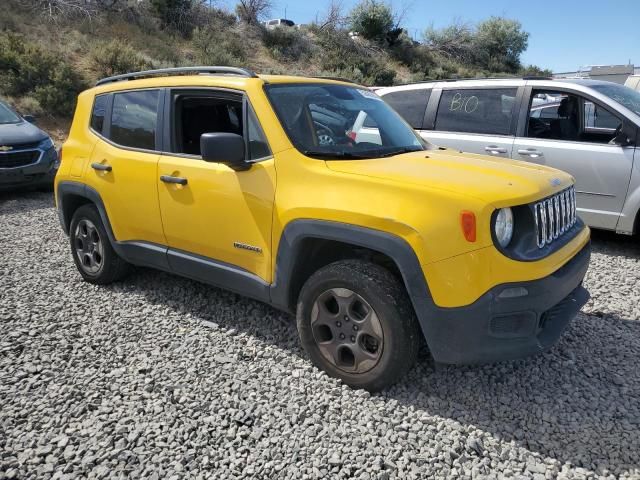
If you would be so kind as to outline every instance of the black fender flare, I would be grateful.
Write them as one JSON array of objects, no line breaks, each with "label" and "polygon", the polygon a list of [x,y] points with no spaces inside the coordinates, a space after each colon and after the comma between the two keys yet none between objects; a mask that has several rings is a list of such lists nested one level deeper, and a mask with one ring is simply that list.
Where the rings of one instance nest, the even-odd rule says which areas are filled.
[{"label": "black fender flare", "polygon": [[345,223],[307,219],[291,221],[283,231],[278,248],[274,281],[271,286],[271,303],[277,308],[288,311],[292,302],[290,286],[297,262],[304,262],[303,240],[311,238],[336,241],[377,251],[386,255],[396,263],[421,325],[424,325],[428,312],[433,310],[434,305],[422,267],[414,250],[405,240],[398,236],[387,232]]}]

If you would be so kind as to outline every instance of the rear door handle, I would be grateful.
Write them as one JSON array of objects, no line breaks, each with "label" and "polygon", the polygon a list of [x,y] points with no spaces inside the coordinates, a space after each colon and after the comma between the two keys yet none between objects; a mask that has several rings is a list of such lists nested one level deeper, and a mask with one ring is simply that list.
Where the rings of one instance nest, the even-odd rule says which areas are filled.
[{"label": "rear door handle", "polygon": [[186,178],[166,175],[162,175],[161,177],[160,175],[160,180],[165,183],[184,185],[187,185],[188,181]]},{"label": "rear door handle", "polygon": [[499,147],[494,145],[490,145],[485,147],[484,150],[489,153],[494,154],[500,154],[507,153],[507,149],[503,147]]},{"label": "rear door handle", "polygon": [[91,164],[91,166],[94,170],[101,171],[110,172],[112,171],[112,167],[110,165],[101,163],[99,163],[95,162]]},{"label": "rear door handle", "polygon": [[517,151],[519,155],[528,156],[532,158],[537,158],[542,156],[544,154],[540,151],[535,149],[519,149]]}]

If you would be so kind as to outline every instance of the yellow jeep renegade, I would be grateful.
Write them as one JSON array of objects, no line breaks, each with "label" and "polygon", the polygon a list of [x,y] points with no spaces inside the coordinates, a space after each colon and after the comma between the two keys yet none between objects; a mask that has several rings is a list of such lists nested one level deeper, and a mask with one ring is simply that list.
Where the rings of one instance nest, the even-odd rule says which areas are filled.
[{"label": "yellow jeep renegade", "polygon": [[223,287],[295,313],[302,344],[315,364],[352,386],[378,390],[396,381],[412,365],[423,341],[436,362],[459,364],[496,361],[539,353],[553,344],[589,297],[582,284],[590,256],[590,232],[576,215],[573,179],[563,172],[532,164],[463,153],[427,145],[385,102],[364,87],[328,79],[257,75],[245,69],[226,67],[196,67],[135,73],[108,78],[81,94],[56,180],[56,200],[62,226],[69,236],[72,255],[80,273],[89,283],[104,284],[120,279],[131,264],[152,267]]}]

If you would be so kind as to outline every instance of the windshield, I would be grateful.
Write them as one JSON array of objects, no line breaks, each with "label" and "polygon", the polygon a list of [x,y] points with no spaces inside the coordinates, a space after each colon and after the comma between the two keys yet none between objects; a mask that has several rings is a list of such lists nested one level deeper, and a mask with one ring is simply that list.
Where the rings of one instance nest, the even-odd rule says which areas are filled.
[{"label": "windshield", "polygon": [[634,90],[625,86],[612,83],[608,85],[596,85],[591,88],[605,95],[624,106],[638,115],[640,115],[640,92]]},{"label": "windshield", "polygon": [[269,98],[289,137],[299,151],[308,156],[322,158],[378,158],[411,151],[426,150],[426,145],[404,120],[379,97],[372,92],[364,89],[339,85],[313,84],[285,84],[281,85],[267,85],[266,90]]},{"label": "windshield", "polygon": [[5,124],[18,123],[22,120],[8,107],[4,103],[0,102],[0,124]]}]

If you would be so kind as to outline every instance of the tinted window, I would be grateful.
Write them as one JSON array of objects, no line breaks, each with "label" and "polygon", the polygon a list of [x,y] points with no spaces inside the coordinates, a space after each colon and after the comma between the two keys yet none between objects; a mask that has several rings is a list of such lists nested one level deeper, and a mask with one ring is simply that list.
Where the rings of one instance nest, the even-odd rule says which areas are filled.
[{"label": "tinted window", "polygon": [[0,102],[0,124],[5,124],[16,123],[20,122],[20,118],[7,106],[4,103]]},{"label": "tinted window", "polygon": [[104,124],[104,120],[106,112],[106,108],[108,99],[108,95],[100,95],[95,98],[90,121],[90,126],[95,132],[102,133]]},{"label": "tinted window", "polygon": [[248,144],[249,148],[248,157],[249,160],[255,160],[266,157],[271,156],[271,153],[267,141],[256,116],[252,108],[249,107],[248,112],[247,128]]},{"label": "tinted window", "polygon": [[151,150],[155,149],[155,134],[157,127],[157,107],[159,95],[158,90],[145,90],[141,91],[118,93],[114,94],[110,139],[117,144],[124,146]]},{"label": "tinted window", "polygon": [[425,112],[431,93],[431,89],[420,89],[416,90],[408,90],[392,92],[382,98],[393,108],[414,128],[419,129],[423,128],[423,120]]},{"label": "tinted window", "polygon": [[516,88],[502,89],[470,89],[448,90],[443,91],[437,113],[435,129],[442,131],[462,132],[488,134],[509,135],[510,131],[512,112],[517,90]]}]

